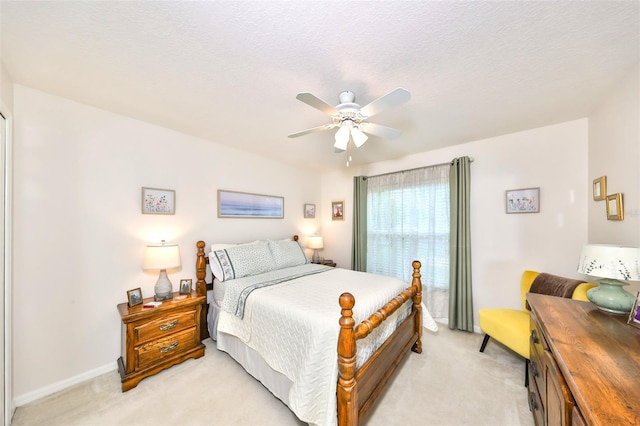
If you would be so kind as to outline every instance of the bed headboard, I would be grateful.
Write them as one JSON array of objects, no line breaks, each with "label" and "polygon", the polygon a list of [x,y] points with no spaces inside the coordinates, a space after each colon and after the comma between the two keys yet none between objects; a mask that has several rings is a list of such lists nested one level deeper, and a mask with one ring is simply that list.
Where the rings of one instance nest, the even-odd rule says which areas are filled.
[{"label": "bed headboard", "polygon": [[[201,240],[197,242],[196,275],[197,280],[196,283],[196,291],[198,295],[206,295],[207,290],[212,290],[213,286],[213,282],[209,283],[206,283],[206,270],[209,260],[208,253],[205,253],[205,247],[206,245],[204,241]],[[294,235],[293,240],[297,242],[299,239],[298,235]]]}]

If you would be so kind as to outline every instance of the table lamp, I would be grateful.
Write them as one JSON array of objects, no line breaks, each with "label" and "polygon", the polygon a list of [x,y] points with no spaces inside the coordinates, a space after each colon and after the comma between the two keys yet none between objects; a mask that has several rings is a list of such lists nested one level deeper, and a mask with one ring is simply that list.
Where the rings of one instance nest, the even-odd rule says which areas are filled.
[{"label": "table lamp", "polygon": [[172,284],[167,275],[166,269],[181,267],[181,261],[178,244],[166,244],[163,239],[160,245],[147,245],[144,259],[143,270],[160,270],[159,277],[154,287],[156,301],[161,301],[173,298],[172,289]]},{"label": "table lamp", "polygon": [[600,309],[607,312],[617,314],[629,314],[636,298],[621,287],[628,285],[628,281],[640,281],[640,248],[600,244],[588,244],[583,247],[578,267],[577,272],[597,278],[598,286],[589,290],[587,294],[588,299]]},{"label": "table lamp", "polygon": [[307,237],[307,247],[314,250],[312,258],[312,263],[318,263],[320,262],[319,258],[319,254],[318,250],[323,248],[323,240],[321,236],[314,235]]}]

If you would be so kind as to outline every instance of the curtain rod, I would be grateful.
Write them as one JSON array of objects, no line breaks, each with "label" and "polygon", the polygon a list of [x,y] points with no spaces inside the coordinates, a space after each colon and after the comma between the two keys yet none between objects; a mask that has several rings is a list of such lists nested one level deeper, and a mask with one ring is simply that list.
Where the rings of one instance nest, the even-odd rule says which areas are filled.
[{"label": "curtain rod", "polygon": [[[368,176],[367,177],[367,178],[374,177],[379,177],[397,173],[408,172],[417,170],[422,169],[436,167],[449,164],[450,166],[455,158],[449,162],[445,162],[437,164],[427,166],[423,166],[405,170],[390,172],[376,175]],[[474,161],[473,157],[469,157],[470,164]]]}]

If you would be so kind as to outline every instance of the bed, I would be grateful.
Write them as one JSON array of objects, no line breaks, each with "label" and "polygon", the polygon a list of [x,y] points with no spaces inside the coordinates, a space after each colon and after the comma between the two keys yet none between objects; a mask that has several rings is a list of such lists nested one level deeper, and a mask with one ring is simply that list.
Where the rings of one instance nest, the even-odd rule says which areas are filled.
[{"label": "bed", "polygon": [[[310,424],[325,425],[357,425],[371,407],[404,357],[411,350],[421,354],[423,314],[434,324],[422,304],[422,289],[420,277],[420,262],[413,261],[412,283],[409,287],[401,281],[377,275],[309,263],[296,235],[293,239],[259,241],[242,244],[212,244],[208,253],[204,241],[197,241],[196,275],[198,295],[207,295],[208,309],[203,311],[201,319],[202,339],[210,335],[216,342],[218,349],[228,353],[295,413],[299,419]],[[211,268],[212,284],[206,284],[207,263]]]}]

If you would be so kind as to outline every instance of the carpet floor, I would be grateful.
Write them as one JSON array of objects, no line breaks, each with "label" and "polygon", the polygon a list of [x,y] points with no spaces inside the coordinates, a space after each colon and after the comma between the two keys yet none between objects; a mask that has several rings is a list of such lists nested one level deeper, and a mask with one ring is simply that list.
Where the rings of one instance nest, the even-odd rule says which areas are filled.
[{"label": "carpet floor", "polygon": [[[135,388],[125,393],[121,393],[120,378],[116,371],[102,375],[16,409],[11,425],[16,426],[58,425],[98,426],[191,425],[195,426],[226,425],[270,426],[303,425],[289,409],[225,353],[218,351],[214,342],[207,339],[205,357],[187,361],[144,380]],[[399,425],[408,426],[432,425],[445,426],[470,425],[485,426],[529,426],[535,424],[527,402],[527,391],[524,385],[524,360],[492,340],[483,353],[479,352],[482,335],[450,330],[442,324],[438,332],[423,331],[423,354],[410,353],[363,424],[367,426]]]}]

